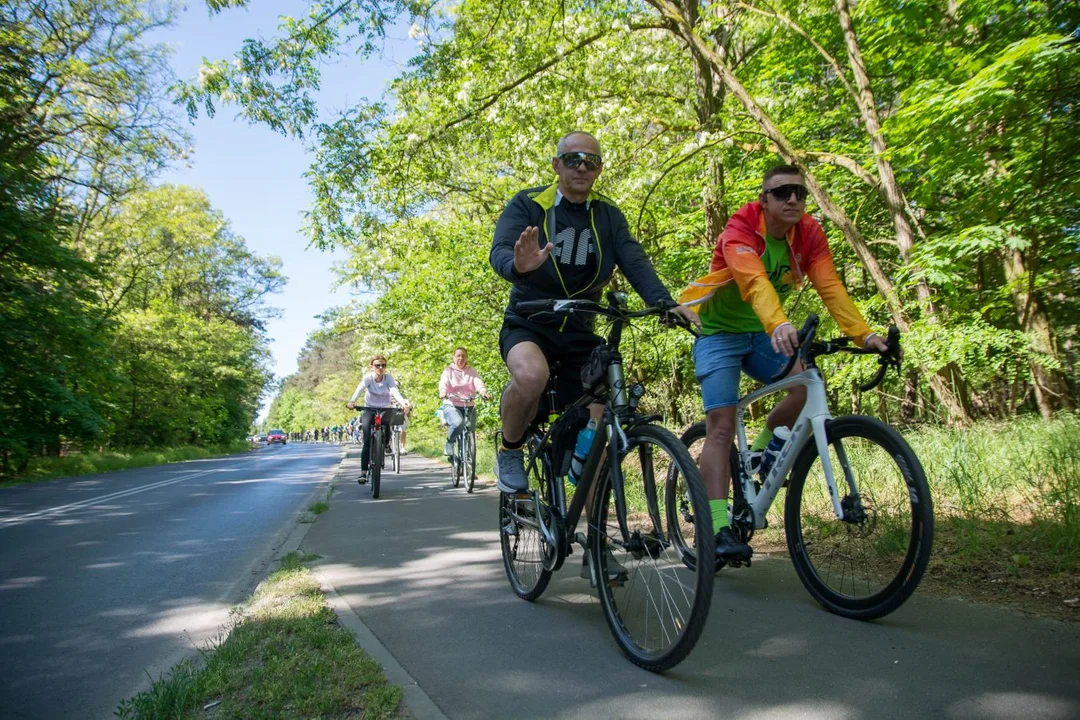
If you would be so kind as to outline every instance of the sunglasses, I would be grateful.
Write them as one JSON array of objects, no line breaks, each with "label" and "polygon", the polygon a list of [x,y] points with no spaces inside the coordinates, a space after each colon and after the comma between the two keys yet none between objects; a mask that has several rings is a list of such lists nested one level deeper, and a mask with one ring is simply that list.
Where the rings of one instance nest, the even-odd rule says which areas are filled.
[{"label": "sunglasses", "polygon": [[382,369],[386,368],[386,364],[374,364],[373,367],[377,369]]},{"label": "sunglasses", "polygon": [[557,157],[566,167],[573,169],[584,163],[587,171],[594,171],[601,167],[603,162],[602,157],[596,154],[584,152],[566,152]]},{"label": "sunglasses", "polygon": [[798,184],[787,184],[766,190],[764,192],[771,194],[777,199],[781,201],[787,201],[794,192],[797,201],[805,201],[808,192],[805,186]]}]

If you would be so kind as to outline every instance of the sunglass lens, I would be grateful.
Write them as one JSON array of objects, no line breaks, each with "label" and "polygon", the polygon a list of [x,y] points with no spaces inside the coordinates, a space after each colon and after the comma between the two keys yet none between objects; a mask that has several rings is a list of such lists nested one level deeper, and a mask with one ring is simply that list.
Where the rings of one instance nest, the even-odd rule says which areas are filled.
[{"label": "sunglass lens", "polygon": [[576,168],[584,162],[587,170],[594,171],[602,165],[602,158],[598,155],[590,153],[578,152],[573,153],[565,153],[559,157],[565,166],[572,169]]},{"label": "sunglass lens", "polygon": [[804,201],[807,195],[807,190],[805,186],[794,184],[787,184],[770,189],[768,192],[779,200],[787,201],[793,193],[798,201]]}]

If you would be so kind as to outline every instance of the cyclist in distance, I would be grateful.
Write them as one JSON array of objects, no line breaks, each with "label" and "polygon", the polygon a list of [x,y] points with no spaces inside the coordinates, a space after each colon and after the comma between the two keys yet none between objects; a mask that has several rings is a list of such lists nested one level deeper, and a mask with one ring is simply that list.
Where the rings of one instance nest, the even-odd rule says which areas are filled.
[{"label": "cyclist in distance", "polygon": [[[377,355],[370,359],[371,372],[365,374],[352,395],[347,405],[351,409],[355,408],[357,399],[366,392],[364,405],[368,407],[386,408],[387,412],[379,411],[383,422],[388,428],[392,419],[394,407],[391,401],[396,401],[406,412],[411,408],[411,404],[400,392],[396,382],[386,370],[387,362],[385,356]],[[371,428],[375,411],[365,409],[361,414],[362,449],[361,454],[361,473],[358,481],[361,485],[367,482],[367,472],[371,448]]]},{"label": "cyclist in distance", "polygon": [[[489,259],[494,271],[512,285],[500,335],[500,351],[512,379],[500,398],[501,440],[496,457],[495,470],[500,491],[511,493],[525,491],[528,487],[522,447],[527,427],[534,416],[548,381],[550,364],[559,360],[562,369],[557,379],[560,402],[570,403],[583,394],[579,371],[602,339],[593,332],[594,316],[584,313],[563,317],[527,317],[516,312],[517,303],[530,300],[577,298],[598,301],[617,266],[642,298],[652,306],[668,307],[692,323],[700,324],[692,310],[674,304],[639,243],[631,236],[625,217],[612,201],[592,189],[604,166],[599,143],[591,134],[574,130],[558,141],[552,167],[558,180],[550,185],[521,190],[513,197],[498,220]],[[594,418],[599,416],[603,406],[593,405]]]},{"label": "cyclist in distance", "polygon": [[[794,287],[809,279],[844,333],[852,337],[857,345],[882,352],[888,349],[884,338],[873,333],[849,297],[836,272],[822,225],[805,212],[806,189],[800,169],[790,165],[779,165],[765,172],[758,200],[744,205],[730,218],[714,247],[709,273],[684,289],[679,302],[698,308],[703,332],[694,345],[695,375],[701,385],[707,433],[698,463],[710,502],[718,559],[743,561],[752,555],[751,548],[736,537],[729,525],[727,500],[731,478],[729,450],[732,445],[741,371],[764,384],[781,371],[798,347],[797,333],[781,306]],[[793,389],[768,415],[765,430],[755,440],[750,449],[763,452],[777,427],[791,427],[805,403],[806,389],[800,386]],[[804,368],[797,361],[790,373],[797,374]]]},{"label": "cyclist in distance", "polygon": [[439,397],[443,402],[443,416],[448,424],[448,434],[445,446],[445,454],[452,459],[456,442],[467,417],[471,426],[475,426],[476,416],[475,402],[471,399],[478,394],[489,400],[491,396],[474,367],[468,364],[468,353],[464,347],[458,347],[454,350],[452,363],[445,368],[440,377],[438,388]]}]

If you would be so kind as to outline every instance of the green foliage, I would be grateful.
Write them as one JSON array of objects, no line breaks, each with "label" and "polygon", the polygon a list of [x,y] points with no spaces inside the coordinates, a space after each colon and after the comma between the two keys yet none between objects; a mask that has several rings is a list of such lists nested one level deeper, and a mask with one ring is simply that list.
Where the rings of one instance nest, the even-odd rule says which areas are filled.
[{"label": "green foliage", "polygon": [[148,189],[148,181],[184,142],[163,91],[168,77],[165,47],[148,41],[151,32],[172,20],[173,7],[125,0],[0,3],[0,295],[0,476],[22,473],[33,457],[96,447],[164,447],[178,444],[217,445],[242,438],[254,416],[262,390],[269,380],[264,321],[274,313],[264,298],[281,287],[280,261],[252,254],[200,191],[172,187]]},{"label": "green foliage", "polygon": [[[485,253],[494,221],[513,191],[552,180],[549,162],[555,140],[572,127],[595,130],[607,159],[599,188],[616,200],[672,290],[705,270],[713,239],[705,236],[706,217],[726,214],[755,196],[762,169],[777,161],[759,126],[727,99],[727,90],[696,74],[697,59],[654,11],[663,3],[464,3],[436,10],[396,4],[315,4],[304,22],[282,24],[282,37],[244,49],[237,63],[215,65],[218,81],[188,86],[189,100],[236,102],[249,118],[316,139],[316,160],[309,175],[316,197],[308,220],[315,245],[345,245],[353,255],[348,278],[379,293],[377,301],[332,315],[333,327],[379,334],[366,345],[406,351],[397,366],[428,385],[448,348],[466,343],[485,372],[499,366],[494,350],[503,285],[486,271]],[[809,3],[686,5],[702,38],[715,48],[833,198],[857,223],[877,262],[896,284],[910,321],[907,355],[926,375],[945,372],[970,412],[1004,416],[1029,403],[1037,372],[1059,374],[1041,393],[1040,410],[1069,405],[1076,388],[1063,382],[1076,362],[1077,289],[1076,145],[1077,45],[1061,36],[1077,19],[1063,4],[978,2],[953,6],[933,0],[911,4],[861,3],[851,9],[854,31],[883,127],[886,151],[875,158],[835,4],[819,0]],[[363,55],[393,15],[411,19],[419,52],[391,88],[392,98],[364,100],[331,119],[316,118],[305,101],[320,62],[354,47]],[[670,361],[653,401],[682,420],[693,414],[695,389],[685,342],[665,335],[644,371],[651,374]],[[874,327],[892,320],[873,283],[836,228],[827,227],[841,275]],[[878,186],[881,163],[892,166],[917,231],[913,248],[898,247],[894,219]],[[927,417],[937,416],[932,397],[918,403]],[[857,370],[846,364],[835,372],[846,384]],[[934,309],[915,296],[929,291]],[[889,385],[892,398],[904,395],[898,384]],[[316,41],[305,41],[316,22]]]}]

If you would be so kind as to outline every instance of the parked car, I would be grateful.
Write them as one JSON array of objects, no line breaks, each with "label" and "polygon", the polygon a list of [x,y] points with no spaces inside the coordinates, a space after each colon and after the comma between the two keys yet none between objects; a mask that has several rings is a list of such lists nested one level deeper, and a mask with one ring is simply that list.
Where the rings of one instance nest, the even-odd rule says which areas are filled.
[{"label": "parked car", "polygon": [[266,441],[268,445],[280,442],[284,446],[287,440],[286,435],[281,429],[276,429],[269,432],[266,437]]}]

